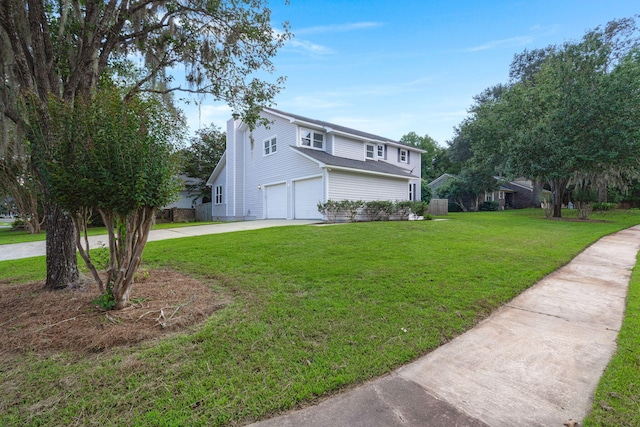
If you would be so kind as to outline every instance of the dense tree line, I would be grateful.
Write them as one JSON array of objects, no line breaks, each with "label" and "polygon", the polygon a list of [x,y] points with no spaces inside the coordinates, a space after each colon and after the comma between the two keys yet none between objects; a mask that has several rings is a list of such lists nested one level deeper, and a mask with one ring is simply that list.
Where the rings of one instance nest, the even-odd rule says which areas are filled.
[{"label": "dense tree line", "polygon": [[598,200],[598,192],[606,194],[607,186],[623,190],[640,175],[640,68],[639,35],[635,17],[614,21],[586,33],[581,40],[523,52],[515,56],[510,68],[510,81],[487,89],[475,98],[467,117],[456,130],[456,136],[449,144],[449,156],[464,165],[464,172],[450,190],[452,194],[468,191],[480,191],[481,176],[527,177],[533,181],[546,183],[552,193],[553,216],[560,217],[562,204],[567,188],[573,188],[575,202]]}]

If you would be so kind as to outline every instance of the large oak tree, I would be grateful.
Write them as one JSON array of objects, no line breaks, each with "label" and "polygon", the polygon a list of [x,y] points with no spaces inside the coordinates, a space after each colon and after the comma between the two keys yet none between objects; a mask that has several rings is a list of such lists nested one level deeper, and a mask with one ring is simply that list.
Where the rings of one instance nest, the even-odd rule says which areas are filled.
[{"label": "large oak tree", "polygon": [[[497,97],[479,105],[473,111],[466,130],[471,137],[471,147],[477,160],[500,167],[506,174],[521,175],[549,182],[553,195],[554,217],[560,217],[563,196],[569,183],[587,175],[608,173],[612,170],[640,170],[640,64],[638,52],[638,32],[633,18],[609,22],[605,27],[588,32],[579,42],[571,42],[537,51],[536,55],[518,55],[512,66],[512,72],[518,79]],[[522,61],[531,61],[527,67]]]},{"label": "large oak tree", "polygon": [[[3,123],[2,128],[12,127],[27,140],[33,165],[43,185],[47,236],[47,287],[54,289],[73,284],[78,278],[73,225],[71,219],[55,202],[42,170],[56,144],[51,116],[46,108],[51,96],[72,107],[77,99],[89,99],[93,97],[101,77],[107,74],[132,91],[152,91],[165,94],[180,91],[211,94],[215,99],[226,101],[237,115],[250,124],[259,120],[259,108],[269,102],[282,86],[282,78],[271,83],[252,77],[253,73],[260,70],[273,71],[271,59],[290,36],[287,24],[280,33],[271,28],[270,13],[264,0],[16,0],[3,0],[0,4],[0,72],[4,81],[0,88],[0,119]],[[184,78],[172,78],[171,73],[184,73]]]}]

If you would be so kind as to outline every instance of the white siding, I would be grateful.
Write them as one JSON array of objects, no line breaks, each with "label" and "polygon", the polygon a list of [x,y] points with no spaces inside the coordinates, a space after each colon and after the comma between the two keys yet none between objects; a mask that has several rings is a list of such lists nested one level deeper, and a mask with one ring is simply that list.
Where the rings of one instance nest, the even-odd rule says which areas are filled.
[{"label": "white siding", "polygon": [[[217,177],[213,184],[211,189],[212,191],[211,199],[212,201],[212,214],[213,218],[217,218],[229,216],[227,213],[227,200],[231,193],[228,188],[226,184],[226,171],[227,167],[225,166]],[[218,205],[215,204],[215,189],[217,185],[222,185],[223,193],[223,203]]]},{"label": "white siding", "polygon": [[325,142],[326,146],[325,147],[325,151],[330,154],[334,155],[335,141],[335,135],[331,133],[329,133],[326,137]]},{"label": "white siding", "polygon": [[[188,191],[179,191],[178,195],[178,199],[172,203],[162,208],[165,209],[169,209],[173,208],[188,209],[193,208],[196,204],[200,204],[202,200],[201,197],[195,198],[197,193],[192,193]],[[196,199],[194,203],[194,198]]]},{"label": "white siding", "polygon": [[389,163],[400,167],[409,170],[413,170],[412,174],[419,177],[421,176],[421,152],[413,151],[408,148],[402,147],[402,149],[407,149],[408,151],[409,163],[401,162],[398,159],[398,153],[399,147],[390,145],[387,145],[387,158],[385,161]]},{"label": "white siding", "polygon": [[[293,218],[292,193],[292,179],[313,176],[322,172],[317,163],[303,157],[288,146],[295,146],[297,141],[297,127],[287,120],[268,114],[264,114],[271,122],[268,128],[261,126],[256,128],[250,134],[247,130],[242,143],[245,147],[243,160],[245,173],[244,178],[244,209],[242,213],[247,219],[260,219],[265,217],[263,192],[265,185],[281,182],[287,182],[287,218]],[[263,155],[263,141],[274,136],[277,138],[277,152],[268,156]],[[253,144],[250,142],[253,137]]]},{"label": "white siding", "polygon": [[362,141],[349,139],[338,135],[334,135],[334,155],[338,157],[342,157],[356,160],[365,161],[364,144]]},{"label": "white siding", "polygon": [[392,201],[408,199],[408,180],[390,178],[368,174],[364,174],[333,171],[329,173],[329,192],[328,199],[335,200],[362,200],[366,201],[381,200],[388,200]]}]

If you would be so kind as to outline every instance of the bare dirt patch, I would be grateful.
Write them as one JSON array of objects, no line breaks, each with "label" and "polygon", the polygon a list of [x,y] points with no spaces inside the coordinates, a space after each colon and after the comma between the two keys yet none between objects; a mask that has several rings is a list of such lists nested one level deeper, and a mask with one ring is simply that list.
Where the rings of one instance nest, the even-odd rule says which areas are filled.
[{"label": "bare dirt patch", "polygon": [[130,306],[120,311],[104,311],[91,302],[100,296],[96,285],[92,283],[78,289],[59,291],[44,290],[42,282],[26,284],[3,284],[0,296],[0,355],[13,353],[59,351],[67,351],[85,353],[102,351],[117,346],[130,346],[142,341],[181,331],[201,322],[228,302],[199,281],[172,270],[151,270],[143,273],[133,286]]}]

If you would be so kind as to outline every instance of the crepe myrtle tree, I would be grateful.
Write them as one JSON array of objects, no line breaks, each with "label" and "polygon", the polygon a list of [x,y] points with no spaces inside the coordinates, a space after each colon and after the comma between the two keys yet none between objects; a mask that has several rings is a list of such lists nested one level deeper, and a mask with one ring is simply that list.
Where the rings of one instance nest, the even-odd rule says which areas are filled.
[{"label": "crepe myrtle tree", "polygon": [[[180,185],[177,177],[180,167],[176,143],[184,127],[180,118],[154,95],[144,94],[127,95],[117,87],[108,85],[99,89],[96,95],[88,99],[76,99],[73,107],[53,96],[47,105],[52,127],[48,130],[55,138],[57,143],[51,146],[43,172],[50,187],[54,201],[69,214],[74,224],[77,248],[100,289],[114,308],[121,309],[127,306],[135,272],[139,266],[156,210],[174,200]],[[106,278],[101,277],[89,251],[87,228],[92,213],[98,211],[108,231],[109,260],[106,269]]]},{"label": "crepe myrtle tree", "polygon": [[[74,230],[71,219],[54,200],[52,188],[43,169],[50,160],[51,149],[56,143],[49,107],[52,98],[72,109],[78,98],[85,102],[94,95],[101,79],[108,75],[134,92],[148,91],[164,95],[175,93],[194,93],[197,100],[204,94],[229,104],[234,115],[252,126],[258,121],[260,108],[269,104],[283,86],[283,77],[271,82],[254,76],[257,71],[262,77],[274,71],[271,59],[291,36],[286,22],[280,30],[272,29],[271,14],[266,0],[108,0],[95,1],[74,0],[1,0],[0,5],[0,73],[3,83],[0,87],[0,121],[11,122],[27,143],[32,163],[43,190],[47,235],[46,250],[47,258],[46,286],[51,289],[64,288],[78,280]],[[185,77],[172,78],[171,73],[177,70]],[[0,148],[6,141],[6,135],[0,132]]]}]

